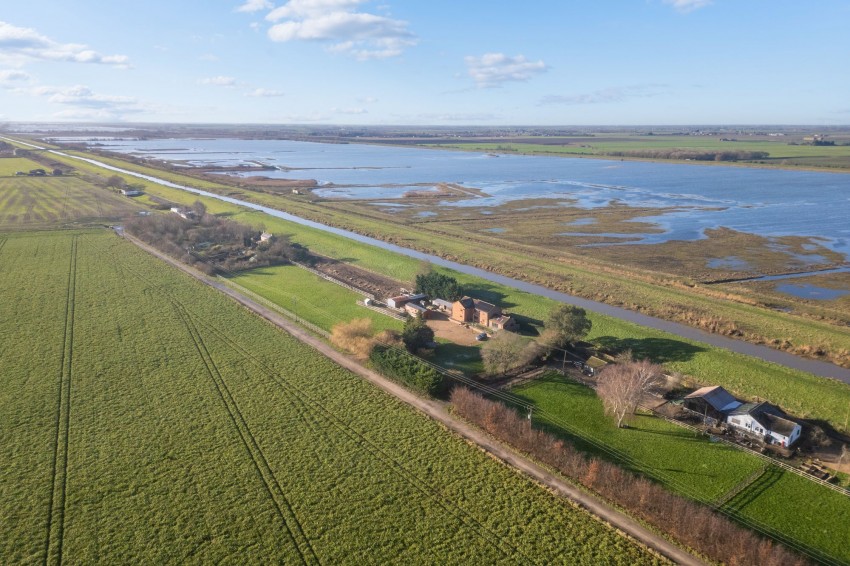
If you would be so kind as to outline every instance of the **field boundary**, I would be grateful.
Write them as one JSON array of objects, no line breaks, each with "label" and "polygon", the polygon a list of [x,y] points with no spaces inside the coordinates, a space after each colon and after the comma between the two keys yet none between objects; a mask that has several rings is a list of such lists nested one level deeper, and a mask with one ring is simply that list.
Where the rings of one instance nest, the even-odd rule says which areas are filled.
[{"label": "field boundary", "polygon": [[70,424],[70,403],[73,354],[73,343],[76,285],[78,234],[71,238],[71,248],[67,289],[62,353],[60,359],[60,366],[55,426],[54,452],[51,475],[52,487],[47,520],[47,530],[45,542],[45,564],[61,564],[63,556],[64,533],[67,487],[67,476]]}]

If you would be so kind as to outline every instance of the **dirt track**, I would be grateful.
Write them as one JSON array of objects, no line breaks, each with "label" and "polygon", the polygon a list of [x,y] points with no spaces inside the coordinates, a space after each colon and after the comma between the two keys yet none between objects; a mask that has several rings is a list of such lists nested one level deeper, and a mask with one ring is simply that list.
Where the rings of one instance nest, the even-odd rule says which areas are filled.
[{"label": "dirt track", "polygon": [[693,565],[702,565],[706,563],[669,542],[598,498],[583,491],[555,476],[545,468],[513,451],[477,428],[449,413],[448,404],[430,399],[424,399],[342,354],[295,323],[219,282],[212,280],[200,272],[158,251],[130,236],[125,238],[146,251],[204,283],[226,294],[247,308],[266,319],[343,367],[364,378],[385,391],[413,407],[506,464],[518,470],[579,506],[678,564]]}]

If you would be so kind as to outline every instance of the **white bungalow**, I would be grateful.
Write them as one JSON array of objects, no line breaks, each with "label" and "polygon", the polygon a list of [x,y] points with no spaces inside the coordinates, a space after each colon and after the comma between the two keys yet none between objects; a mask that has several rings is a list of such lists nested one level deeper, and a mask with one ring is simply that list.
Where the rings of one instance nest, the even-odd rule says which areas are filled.
[{"label": "white bungalow", "polygon": [[791,421],[781,409],[766,402],[744,404],[730,412],[726,421],[731,427],[742,432],[756,436],[770,443],[788,447],[798,440],[803,429],[798,423]]}]

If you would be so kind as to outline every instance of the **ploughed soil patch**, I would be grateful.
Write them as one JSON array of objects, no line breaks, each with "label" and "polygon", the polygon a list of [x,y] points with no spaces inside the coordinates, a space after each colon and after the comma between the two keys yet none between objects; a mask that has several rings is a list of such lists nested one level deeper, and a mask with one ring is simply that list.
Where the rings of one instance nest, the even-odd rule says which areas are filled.
[{"label": "ploughed soil patch", "polygon": [[394,279],[330,258],[313,254],[314,261],[313,268],[333,278],[364,292],[372,294],[382,300],[399,294],[402,284]]}]

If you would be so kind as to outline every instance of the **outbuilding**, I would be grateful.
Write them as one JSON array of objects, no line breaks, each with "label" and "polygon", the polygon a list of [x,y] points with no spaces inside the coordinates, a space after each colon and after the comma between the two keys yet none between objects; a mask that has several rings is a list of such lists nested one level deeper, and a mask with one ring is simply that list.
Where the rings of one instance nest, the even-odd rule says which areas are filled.
[{"label": "outbuilding", "polygon": [[407,302],[404,306],[406,312],[414,317],[418,317],[424,319],[428,319],[428,309],[424,307],[420,304],[415,302]]},{"label": "outbuilding", "polygon": [[707,419],[713,419],[718,422],[724,422],[728,414],[743,404],[721,386],[709,386],[697,390],[685,397],[683,403],[684,408],[700,415]]}]

